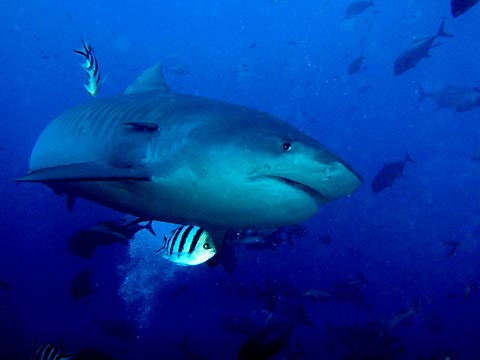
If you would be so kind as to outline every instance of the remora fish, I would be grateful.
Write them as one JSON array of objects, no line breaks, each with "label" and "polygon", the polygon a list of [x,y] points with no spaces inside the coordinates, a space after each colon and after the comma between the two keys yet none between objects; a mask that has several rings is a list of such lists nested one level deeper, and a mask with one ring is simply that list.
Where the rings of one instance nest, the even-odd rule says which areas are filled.
[{"label": "remora fish", "polygon": [[447,84],[440,89],[429,92],[426,92],[421,86],[419,89],[419,100],[426,98],[431,98],[438,105],[438,109],[445,108],[455,108],[456,111],[461,112],[468,111],[477,106],[480,106],[480,88],[457,87]]},{"label": "remora fish", "polygon": [[406,163],[409,162],[414,163],[414,162],[407,153],[405,159],[406,160],[397,161],[383,164],[385,165],[382,168],[375,176],[371,184],[372,189],[374,193],[380,192],[387,188],[392,186],[393,182],[398,178],[403,177],[403,170]]},{"label": "remora fish", "polygon": [[442,22],[436,35],[431,36],[421,39],[415,40],[399,55],[395,61],[394,68],[394,75],[399,75],[414,67],[421,59],[425,58],[430,57],[429,52],[433,44],[437,37],[453,37],[453,35],[449,34],[444,31],[445,18]]},{"label": "remora fish", "polygon": [[141,218],[125,224],[124,220],[116,221],[103,221],[89,227],[77,231],[70,236],[68,240],[69,245],[68,249],[76,255],[84,258],[88,258],[92,256],[98,246],[104,246],[116,243],[128,244],[130,240],[134,237],[136,233],[144,229],[148,230],[151,234],[155,236],[155,233],[152,226],[152,221],[150,221],[145,225],[140,225],[139,222],[143,222]]},{"label": "remora fish", "polygon": [[101,82],[100,72],[98,66],[98,62],[93,52],[91,45],[87,43],[82,39],[83,50],[74,50],[75,53],[81,55],[85,58],[85,62],[81,66],[85,71],[87,75],[87,84],[84,84],[85,90],[92,96],[96,96],[100,90]]},{"label": "remora fish", "polygon": [[[53,120],[40,136],[31,154],[29,174],[16,181],[42,182],[58,192],[86,198],[117,210],[147,219],[180,224],[189,224],[218,229],[248,229],[296,224],[313,216],[320,205],[353,192],[363,182],[351,167],[316,141],[290,125],[272,116],[249,108],[195,96],[170,93],[164,81],[158,64],[143,73],[123,94],[107,99],[96,99],[68,110]],[[158,124],[156,131],[132,131],[132,123]]]},{"label": "remora fish", "polygon": [[452,0],[450,1],[451,5],[451,12],[453,17],[457,17],[461,15],[467,11],[480,1],[480,0]]},{"label": "remora fish", "polygon": [[345,12],[345,18],[349,18],[353,17],[362,13],[370,7],[374,5],[373,1],[355,1],[348,6]]}]

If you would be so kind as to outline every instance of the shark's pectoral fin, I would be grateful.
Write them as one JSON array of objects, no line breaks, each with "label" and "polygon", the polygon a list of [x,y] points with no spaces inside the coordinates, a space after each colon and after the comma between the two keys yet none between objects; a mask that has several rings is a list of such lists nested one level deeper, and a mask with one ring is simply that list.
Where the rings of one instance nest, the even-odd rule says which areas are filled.
[{"label": "shark's pectoral fin", "polygon": [[133,167],[117,168],[104,164],[92,162],[83,163],[64,165],[45,168],[33,171],[26,175],[20,178],[14,179],[14,181],[23,182],[44,182],[48,183],[53,182],[102,181],[120,181],[125,180],[150,181],[152,177],[150,169],[141,166]]}]

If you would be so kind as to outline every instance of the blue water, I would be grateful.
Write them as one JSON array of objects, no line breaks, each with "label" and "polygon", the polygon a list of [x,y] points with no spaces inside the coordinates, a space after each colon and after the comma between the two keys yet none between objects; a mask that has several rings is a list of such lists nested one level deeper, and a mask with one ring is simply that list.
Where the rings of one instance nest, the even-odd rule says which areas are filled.
[{"label": "blue water", "polygon": [[[381,1],[358,16],[347,20],[343,14],[350,1],[183,1],[57,2],[47,1],[3,1],[0,16],[2,31],[0,110],[2,122],[0,134],[0,216],[1,230],[0,277],[12,285],[12,290],[0,290],[0,359],[25,359],[41,343],[52,342],[72,353],[92,346],[120,359],[184,359],[178,346],[189,333],[189,349],[207,359],[234,359],[246,336],[225,331],[219,319],[233,315],[262,317],[263,305],[257,301],[253,284],[260,287],[270,278],[284,281],[301,290],[330,288],[334,284],[363,273],[368,282],[360,287],[368,306],[360,307],[348,301],[304,302],[305,310],[316,327],[296,326],[290,343],[300,342],[304,359],[340,359],[351,351],[329,329],[356,325],[365,329],[371,321],[386,321],[418,302],[416,313],[388,332],[403,344],[404,353],[392,358],[477,359],[480,353],[480,293],[479,288],[480,162],[471,161],[471,155],[480,145],[480,109],[460,113],[450,109],[437,110],[432,100],[417,101],[417,87],[444,84],[480,87],[479,57],[480,5],[455,20],[450,15],[448,1]],[[72,214],[67,211],[64,199],[40,184],[15,185],[10,179],[26,174],[30,153],[39,134],[54,117],[72,106],[90,100],[83,88],[84,76],[78,56],[71,51],[80,46],[80,33],[93,45],[105,82],[98,97],[117,95],[144,69],[159,61],[164,65],[165,78],[172,90],[228,101],[265,111],[284,119],[320,141],[351,164],[363,177],[364,185],[351,196],[325,205],[306,225],[309,234],[292,245],[284,243],[275,251],[238,250],[238,269],[230,276],[219,267],[176,268],[154,254],[163,237],[135,240],[129,247],[118,244],[100,249],[90,260],[79,259],[66,250],[68,236],[74,231],[101,220],[121,218],[121,214],[84,200],[78,201]],[[401,76],[393,77],[393,60],[413,39],[433,35],[445,16],[445,29],[456,37],[439,39],[428,58]],[[407,151],[416,163],[406,165],[404,177],[380,194],[373,194],[369,183],[385,162],[402,160]],[[136,326],[139,338],[130,342],[105,335],[95,319],[107,317],[129,318]],[[74,302],[68,291],[73,275],[88,267],[97,290],[92,298]],[[365,60],[360,72],[349,77],[346,70],[350,61],[364,52]],[[444,242],[459,241],[458,253],[448,258]],[[317,236],[329,232],[333,242],[321,244]],[[288,359],[287,349],[274,359]],[[367,85],[371,86],[363,94],[358,91]]]}]

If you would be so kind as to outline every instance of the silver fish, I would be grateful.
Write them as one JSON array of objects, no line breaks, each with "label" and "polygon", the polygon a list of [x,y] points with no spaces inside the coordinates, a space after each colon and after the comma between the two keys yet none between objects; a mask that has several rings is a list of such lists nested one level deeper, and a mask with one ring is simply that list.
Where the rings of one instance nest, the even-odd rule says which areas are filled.
[{"label": "silver fish", "polygon": [[438,32],[435,35],[413,41],[397,58],[394,65],[394,75],[397,76],[416,66],[417,63],[424,58],[430,57],[429,52],[435,40],[439,37],[453,37],[453,35],[449,34],[444,31],[444,26],[445,20],[443,20],[440,25]]}]

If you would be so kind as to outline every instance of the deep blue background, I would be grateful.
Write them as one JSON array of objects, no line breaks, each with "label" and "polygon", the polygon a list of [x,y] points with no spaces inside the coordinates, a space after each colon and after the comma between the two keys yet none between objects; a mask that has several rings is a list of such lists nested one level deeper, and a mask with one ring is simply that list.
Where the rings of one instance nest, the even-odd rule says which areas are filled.
[{"label": "deep blue background", "polygon": [[[355,19],[346,20],[343,13],[350,1],[132,1],[102,2],[88,0],[59,2],[39,1],[3,1],[0,15],[1,31],[0,146],[0,219],[1,229],[0,278],[13,283],[13,291],[0,291],[0,359],[12,353],[24,359],[37,344],[46,341],[61,343],[72,352],[86,346],[97,346],[121,359],[164,356],[171,359],[181,355],[176,346],[189,331],[192,349],[210,359],[234,358],[243,339],[240,335],[224,334],[217,318],[233,313],[248,314],[259,307],[254,295],[243,297],[226,291],[227,285],[237,289],[240,283],[261,283],[268,275],[292,283],[301,289],[322,288],[363,271],[369,282],[364,291],[373,308],[370,314],[347,304],[305,304],[318,329],[297,328],[295,334],[302,342],[306,358],[335,358],[328,352],[325,328],[327,321],[338,324],[386,318],[420,298],[420,313],[393,331],[406,343],[406,359],[447,348],[455,349],[463,359],[475,359],[480,352],[480,313],[478,306],[480,295],[474,286],[470,297],[463,296],[464,286],[479,282],[479,235],[473,231],[480,222],[480,164],[469,159],[480,144],[480,109],[464,113],[437,109],[431,101],[417,102],[417,87],[448,83],[460,86],[480,86],[480,5],[455,20],[449,14],[449,1],[381,1]],[[99,97],[120,93],[144,69],[159,61],[164,64],[166,81],[174,91],[208,96],[263,110],[289,121],[347,160],[363,177],[366,183],[353,195],[326,205],[308,224],[309,236],[297,242],[294,252],[287,243],[275,252],[239,252],[239,268],[231,278],[220,269],[180,268],[155,284],[147,320],[138,320],[141,309],[134,309],[119,290],[126,277],[121,267],[131,263],[131,254],[121,245],[101,250],[88,262],[66,252],[66,239],[71,232],[94,222],[120,216],[112,211],[81,200],[71,215],[66,211],[65,201],[41,185],[16,185],[10,180],[27,172],[30,152],[40,132],[59,112],[89,99],[82,86],[84,79],[79,57],[71,51],[80,45],[79,31],[94,47],[105,81]],[[455,39],[439,39],[430,59],[422,60],[416,68],[394,78],[393,61],[412,39],[432,35],[446,16],[446,31],[455,34]],[[106,337],[95,323],[96,316],[126,316],[137,320],[141,336],[136,342],[123,342]],[[405,167],[405,177],[380,194],[372,194],[369,182],[386,161],[402,160],[407,150],[417,163]],[[89,267],[99,288],[95,297],[75,304],[68,293],[69,282],[77,271]],[[363,52],[366,58],[360,74],[346,75],[348,63]],[[432,312],[439,314],[444,328],[432,333],[425,324]],[[459,253],[448,259],[443,241],[461,241]],[[316,236],[329,231],[333,240],[328,246],[319,243]],[[141,270],[146,273],[167,266],[162,259]],[[174,295],[174,287],[180,283],[191,284],[186,293]],[[358,95],[360,87],[371,85],[369,91]],[[174,72],[177,67],[188,70],[188,75]],[[455,299],[447,296],[454,291],[461,295]]]}]

